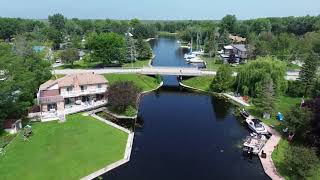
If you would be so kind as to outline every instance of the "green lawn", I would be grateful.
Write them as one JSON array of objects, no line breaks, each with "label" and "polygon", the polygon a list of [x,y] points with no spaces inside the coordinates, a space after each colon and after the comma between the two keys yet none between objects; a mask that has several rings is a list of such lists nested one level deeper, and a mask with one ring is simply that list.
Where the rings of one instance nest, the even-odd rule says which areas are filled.
[{"label": "green lawn", "polygon": [[[65,64],[61,66],[57,67],[57,69],[88,69],[93,68],[100,67],[104,66],[102,64],[104,63],[100,62],[91,62],[91,63],[80,60],[81,61],[76,61],[73,65],[72,67],[71,64]],[[141,67],[148,66],[150,58],[145,60],[138,60],[132,63],[126,63],[121,66],[127,68],[136,67]]]},{"label": "green lawn", "polygon": [[200,77],[195,77],[185,80],[182,81],[182,83],[188,86],[189,86],[199,89],[206,91],[209,91],[210,84],[213,79],[213,77],[211,76],[198,76]]},{"label": "green lawn", "polygon": [[[286,149],[288,149],[290,145],[287,140],[281,139],[278,145],[278,148],[273,151],[272,156],[273,161],[276,167],[278,172],[287,180],[291,180],[290,176],[291,172],[287,170],[283,162],[287,159],[284,158],[284,155],[286,151]],[[320,175],[320,167],[316,168],[311,172],[311,177],[307,179],[314,180],[319,179]]]},{"label": "green lawn", "polygon": [[122,65],[122,67],[129,68],[134,67],[134,68],[138,67],[142,67],[149,66],[149,63],[150,59],[145,59],[147,60],[138,60],[132,63],[126,63]]},{"label": "green lawn", "polygon": [[[284,114],[293,106],[301,102],[301,98],[291,97],[283,95],[281,95],[276,99],[275,108],[276,113],[280,111],[283,115]],[[251,114],[252,114],[257,117],[260,117],[263,121],[264,123],[268,125],[272,125],[276,126],[277,129],[281,131],[283,127],[281,126],[281,122],[276,119],[276,114],[273,114],[271,118],[272,119],[262,119],[261,117],[262,115],[258,113],[255,107],[253,106],[252,106],[248,108]],[[252,102],[252,99],[251,100]]]},{"label": "green lawn", "polygon": [[139,87],[144,91],[147,91],[155,88],[159,86],[159,83],[157,83],[156,78],[154,78],[149,76],[137,74],[106,74],[104,75],[109,82],[111,84],[121,81],[132,81]]},{"label": "green lawn", "polygon": [[201,59],[205,61],[207,65],[207,69],[206,67],[207,70],[217,71],[223,64],[216,64],[216,63],[218,60],[218,58],[212,57],[212,58],[204,56],[201,56]]},{"label": "green lawn", "polygon": [[123,158],[128,134],[105,124],[91,117],[85,117],[79,114],[67,116],[67,123],[58,123],[57,121],[42,123],[36,123],[32,124],[33,131],[33,135],[29,138],[29,142],[24,142],[20,135],[15,138],[11,144],[6,147],[6,154],[0,157],[0,169],[1,179],[23,179],[27,180],[40,179],[78,179],[85,176],[114,162]]},{"label": "green lawn", "polygon": [[80,60],[75,62],[74,63],[72,67],[71,64],[65,64],[61,66],[57,67],[57,69],[88,69],[98,67],[96,66],[101,66],[102,62],[91,62],[91,63],[83,61],[84,60]]}]

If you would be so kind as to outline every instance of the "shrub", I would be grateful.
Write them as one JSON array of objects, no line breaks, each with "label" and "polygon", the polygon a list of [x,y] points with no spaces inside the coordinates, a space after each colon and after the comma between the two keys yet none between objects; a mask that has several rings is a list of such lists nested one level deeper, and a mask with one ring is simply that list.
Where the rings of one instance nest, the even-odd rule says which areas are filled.
[{"label": "shrub", "polygon": [[293,145],[286,149],[286,153],[284,155],[286,160],[285,161],[285,166],[290,173],[290,175],[294,177],[294,179],[303,179],[307,178],[310,174],[311,171],[316,165],[319,161],[315,151],[313,149],[309,149],[305,147],[299,146],[293,146]]},{"label": "shrub", "polygon": [[230,90],[232,86],[234,81],[234,77],[232,76],[233,72],[229,65],[224,65],[219,68],[215,77],[211,83],[210,87],[211,91],[218,92],[224,92]]},{"label": "shrub", "polygon": [[111,85],[108,91],[108,97],[109,103],[112,109],[118,112],[124,112],[129,106],[136,107],[136,105],[138,94],[142,91],[136,86],[135,86],[133,82],[129,81],[119,81],[121,82],[117,82]]},{"label": "shrub", "polygon": [[287,88],[286,94],[292,97],[302,97],[304,94],[304,86],[302,82],[297,80],[298,81],[288,81],[288,90]]}]

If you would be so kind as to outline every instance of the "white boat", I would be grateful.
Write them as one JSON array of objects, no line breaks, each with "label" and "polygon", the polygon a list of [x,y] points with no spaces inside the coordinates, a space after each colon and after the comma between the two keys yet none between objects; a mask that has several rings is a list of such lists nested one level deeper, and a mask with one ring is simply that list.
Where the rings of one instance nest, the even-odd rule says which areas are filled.
[{"label": "white boat", "polygon": [[189,59],[195,58],[197,56],[195,54],[189,53],[184,55],[184,59],[188,60]]},{"label": "white boat", "polygon": [[267,129],[265,124],[260,120],[258,119],[252,118],[248,117],[250,118],[246,118],[246,121],[250,129],[254,131],[255,133],[259,134],[268,135],[269,133]]},{"label": "white boat", "polygon": [[187,62],[190,63],[203,63],[204,61],[197,57],[193,58],[187,59]]},{"label": "white boat", "polygon": [[192,54],[197,55],[195,56],[202,55],[204,54],[204,51],[202,50],[198,51],[193,51]]}]

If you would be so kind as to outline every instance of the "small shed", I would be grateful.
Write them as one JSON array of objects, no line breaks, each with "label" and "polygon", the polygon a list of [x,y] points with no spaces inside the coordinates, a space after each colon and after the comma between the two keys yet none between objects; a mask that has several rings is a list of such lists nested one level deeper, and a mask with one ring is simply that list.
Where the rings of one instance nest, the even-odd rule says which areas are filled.
[{"label": "small shed", "polygon": [[4,122],[4,126],[3,126],[5,131],[11,134],[15,134],[16,133],[21,129],[22,129],[22,126],[21,119],[17,120],[11,119],[12,120],[7,120]]}]

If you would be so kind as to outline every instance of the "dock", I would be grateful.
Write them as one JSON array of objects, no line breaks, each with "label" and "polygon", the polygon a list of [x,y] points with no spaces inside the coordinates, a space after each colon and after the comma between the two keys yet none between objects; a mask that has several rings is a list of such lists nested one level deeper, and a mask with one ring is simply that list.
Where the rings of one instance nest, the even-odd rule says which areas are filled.
[{"label": "dock", "polygon": [[271,179],[276,180],[285,180],[278,172],[273,162],[272,157],[272,153],[277,146],[281,138],[281,136],[276,130],[271,128],[268,126],[267,125],[268,130],[272,135],[265,145],[262,150],[267,154],[266,158],[261,158],[263,157],[259,156],[261,163],[265,172]]}]

